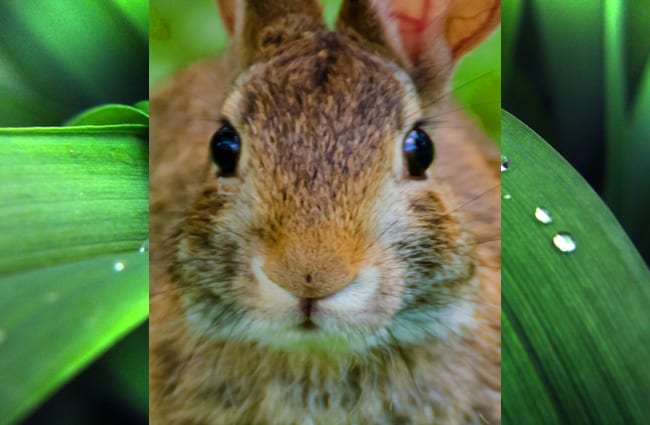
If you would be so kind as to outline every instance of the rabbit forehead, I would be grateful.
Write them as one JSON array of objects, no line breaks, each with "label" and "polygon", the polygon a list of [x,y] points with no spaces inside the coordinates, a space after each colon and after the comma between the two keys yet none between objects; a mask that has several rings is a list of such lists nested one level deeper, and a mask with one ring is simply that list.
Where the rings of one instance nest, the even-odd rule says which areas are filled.
[{"label": "rabbit forehead", "polygon": [[309,35],[286,45],[284,51],[266,62],[256,64],[240,77],[232,94],[226,102],[223,113],[243,131],[247,163],[243,166],[251,170],[264,170],[265,175],[274,170],[288,178],[303,181],[327,177],[331,186],[338,181],[348,184],[363,177],[376,177],[378,172],[389,172],[396,139],[419,113],[417,96],[409,77],[400,68],[363,48],[342,34],[330,32]]}]

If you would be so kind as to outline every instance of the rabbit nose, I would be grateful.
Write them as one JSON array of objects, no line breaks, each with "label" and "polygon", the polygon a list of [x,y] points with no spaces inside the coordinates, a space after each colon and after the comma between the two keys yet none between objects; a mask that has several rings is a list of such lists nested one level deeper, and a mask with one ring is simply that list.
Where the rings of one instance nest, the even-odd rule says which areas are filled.
[{"label": "rabbit nose", "polygon": [[349,261],[345,261],[341,258],[330,253],[315,253],[311,255],[304,253],[300,255],[284,252],[278,256],[267,257],[264,266],[264,272],[272,282],[302,299],[317,299],[324,298],[335,293],[351,284],[355,279],[358,271]]}]

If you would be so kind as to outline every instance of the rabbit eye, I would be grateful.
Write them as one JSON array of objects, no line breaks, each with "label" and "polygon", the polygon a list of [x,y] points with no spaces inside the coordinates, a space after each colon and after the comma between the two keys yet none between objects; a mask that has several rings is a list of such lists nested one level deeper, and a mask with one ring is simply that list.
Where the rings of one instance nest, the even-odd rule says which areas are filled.
[{"label": "rabbit eye", "polygon": [[226,177],[231,176],[235,173],[240,151],[240,139],[238,134],[234,128],[228,123],[224,122],[223,126],[212,136],[210,147],[213,160],[219,168],[219,175]]},{"label": "rabbit eye", "polygon": [[403,151],[408,167],[409,175],[414,178],[424,178],[426,169],[430,166],[434,158],[434,145],[428,134],[418,127],[416,127],[409,132],[404,140],[403,147]]}]

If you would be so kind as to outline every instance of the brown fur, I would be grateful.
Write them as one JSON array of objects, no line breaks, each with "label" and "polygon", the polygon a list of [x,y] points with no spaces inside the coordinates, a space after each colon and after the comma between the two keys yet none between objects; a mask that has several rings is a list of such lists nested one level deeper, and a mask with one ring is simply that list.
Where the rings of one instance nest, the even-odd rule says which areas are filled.
[{"label": "brown fur", "polygon": [[[429,424],[500,423],[500,230],[498,152],[473,124],[443,92],[450,69],[412,70],[413,85],[403,71],[343,24],[333,33],[316,22],[317,12],[296,15],[286,14],[252,31],[260,36],[246,41],[251,68],[237,47],[221,60],[196,64],[157,91],[151,102],[151,386],[151,423],[156,424]],[[380,273],[376,288],[361,307],[348,298],[354,310],[324,309],[318,330],[298,330],[298,304],[286,307],[263,289],[250,264],[263,257],[262,272],[287,294],[325,300],[356,286],[373,273]],[[397,145],[416,121],[434,115],[426,127],[436,146],[436,158],[424,182],[407,178]],[[236,178],[217,179],[207,147],[223,116],[239,131],[243,145]]]}]

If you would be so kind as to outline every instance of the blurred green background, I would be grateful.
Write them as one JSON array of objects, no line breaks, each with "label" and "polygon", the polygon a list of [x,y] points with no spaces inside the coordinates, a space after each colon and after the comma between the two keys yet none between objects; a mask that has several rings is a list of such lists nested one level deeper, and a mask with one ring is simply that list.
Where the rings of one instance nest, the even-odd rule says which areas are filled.
[{"label": "blurred green background", "polygon": [[29,1],[7,0],[0,3],[0,122],[0,126],[61,125],[63,121],[82,110],[106,102],[130,104],[148,98],[147,84],[148,56],[148,2],[144,0],[92,0],[81,2],[70,0],[55,1],[35,0]]},{"label": "blurred green background", "polygon": [[599,0],[566,2],[554,0],[503,0],[503,106],[537,132],[577,169],[608,204],[647,262],[650,258],[650,221],[647,217],[650,209],[650,38],[650,0]]},{"label": "blurred green background", "polygon": [[[7,0],[0,2],[0,127],[57,126],[85,109],[106,103],[120,103],[130,105],[148,98],[148,1],[144,0],[32,0],[28,1]],[[118,341],[89,367],[59,390],[46,402],[24,419],[25,424],[148,424],[148,327],[146,321],[127,336]],[[0,377],[32,372],[6,370],[17,360],[5,354],[20,352],[20,336],[0,326]],[[39,351],[28,354],[27,362],[35,373],[50,355],[51,341],[43,340]],[[10,308],[0,313],[2,325],[16,321],[18,313]],[[3,401],[0,396],[0,425],[17,413],[2,410]],[[20,200],[2,198],[0,208],[13,208]],[[139,229],[134,252],[147,234],[146,224]],[[11,187],[22,180],[6,175],[2,184]],[[91,201],[78,204],[77,215],[93,206]],[[28,228],[22,236],[33,237],[41,231]],[[75,365],[59,365],[62,371],[75,371]],[[10,139],[12,130],[4,130],[2,142]],[[6,285],[6,269],[0,270],[0,281]],[[19,305],[23,300],[5,300],[9,305]],[[115,321],[114,328],[121,326],[116,322],[129,320],[126,315]],[[98,340],[108,338],[108,333],[96,335]],[[4,387],[5,395],[18,389]],[[57,316],[53,316],[49,325],[56,324]],[[141,203],[138,197],[138,212],[142,212]],[[0,387],[9,384],[0,378]],[[7,294],[6,288],[0,288],[0,294]],[[89,293],[85,297],[93,300],[93,294]],[[131,241],[122,240],[123,247]],[[87,160],[79,157],[78,164]],[[53,188],[61,182],[52,182]],[[136,323],[143,322],[140,315]]]},{"label": "blurred green background", "polygon": [[[150,0],[150,88],[154,88],[162,79],[169,77],[197,59],[213,56],[224,48],[227,42],[227,34],[219,19],[215,0],[194,0],[190,2],[181,2],[174,0]],[[500,58],[501,45],[500,39],[500,27],[483,44],[461,59],[454,77],[454,95],[478,121],[495,141],[499,141],[500,127],[501,67]],[[332,23],[335,19],[342,0],[321,0],[326,21]]]}]

